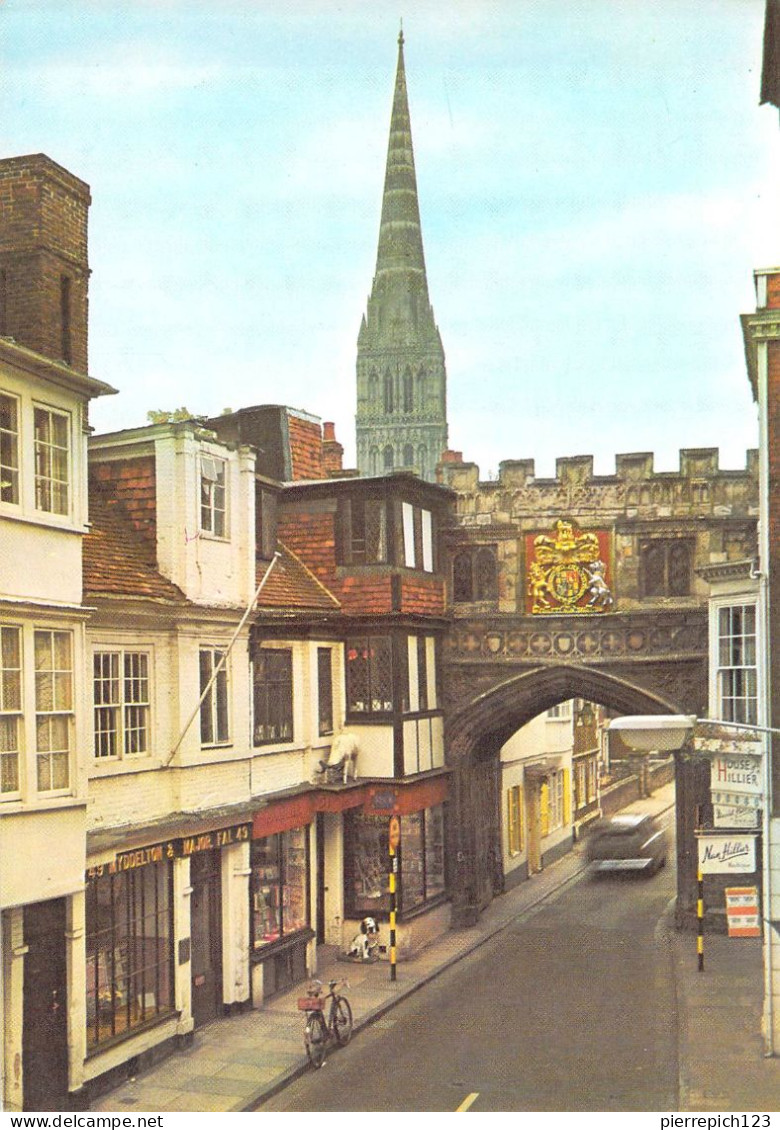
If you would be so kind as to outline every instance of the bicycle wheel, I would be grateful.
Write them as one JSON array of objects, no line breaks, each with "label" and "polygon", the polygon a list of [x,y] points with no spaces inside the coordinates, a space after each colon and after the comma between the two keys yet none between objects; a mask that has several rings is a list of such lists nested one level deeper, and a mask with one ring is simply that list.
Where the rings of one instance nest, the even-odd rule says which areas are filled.
[{"label": "bicycle wheel", "polygon": [[353,1020],[351,1007],[346,997],[338,996],[334,1002],[332,1014],[332,1026],[337,1041],[340,1046],[346,1045],[350,1040],[353,1028]]},{"label": "bicycle wheel", "polygon": [[305,1031],[305,1044],[308,1057],[314,1068],[320,1068],[325,1061],[328,1038],[328,1033],[324,1018],[321,1012],[314,1012],[308,1015]]}]

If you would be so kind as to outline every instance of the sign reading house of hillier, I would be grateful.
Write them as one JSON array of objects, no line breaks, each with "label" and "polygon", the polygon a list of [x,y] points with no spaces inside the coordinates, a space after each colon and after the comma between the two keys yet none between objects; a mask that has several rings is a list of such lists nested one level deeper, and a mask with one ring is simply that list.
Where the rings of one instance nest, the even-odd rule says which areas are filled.
[{"label": "sign reading house of hillier", "polygon": [[693,743],[695,751],[710,758],[710,783],[713,808],[713,823],[716,828],[756,828],[758,823],[758,812],[763,803],[763,768],[764,744],[760,735],[740,735],[735,737],[733,731],[718,731],[708,727],[699,733],[695,733]]}]

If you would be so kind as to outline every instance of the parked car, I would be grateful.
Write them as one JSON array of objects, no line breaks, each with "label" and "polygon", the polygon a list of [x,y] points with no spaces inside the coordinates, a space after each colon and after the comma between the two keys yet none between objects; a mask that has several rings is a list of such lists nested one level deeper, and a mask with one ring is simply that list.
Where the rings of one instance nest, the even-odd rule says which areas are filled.
[{"label": "parked car", "polygon": [[618,815],[595,826],[588,837],[587,855],[593,874],[622,871],[655,874],[666,862],[667,842],[666,833],[655,817],[648,814],[633,813]]}]

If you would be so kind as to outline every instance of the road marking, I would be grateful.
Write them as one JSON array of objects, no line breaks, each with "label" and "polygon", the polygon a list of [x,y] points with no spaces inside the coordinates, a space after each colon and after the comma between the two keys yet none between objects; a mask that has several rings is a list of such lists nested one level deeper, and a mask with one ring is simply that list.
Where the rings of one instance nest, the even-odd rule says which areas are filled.
[{"label": "road marking", "polygon": [[470,1093],[463,1101],[457,1109],[456,1112],[463,1112],[468,1111],[474,1102],[479,1097],[479,1093]]}]

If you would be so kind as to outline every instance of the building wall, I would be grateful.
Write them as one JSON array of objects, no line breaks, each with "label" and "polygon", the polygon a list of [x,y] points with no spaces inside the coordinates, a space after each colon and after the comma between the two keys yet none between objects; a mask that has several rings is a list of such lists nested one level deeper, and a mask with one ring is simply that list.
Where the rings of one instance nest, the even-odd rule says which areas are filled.
[{"label": "building wall", "polygon": [[[494,611],[524,613],[528,586],[525,534],[547,533],[558,519],[571,521],[582,530],[604,529],[609,533],[611,559],[608,563],[615,603],[611,611],[674,604],[694,606],[706,602],[707,586],[694,570],[712,562],[743,559],[755,553],[755,528],[758,511],[758,453],[750,451],[743,470],[721,470],[716,449],[683,449],[678,472],[654,472],[652,454],[617,455],[615,475],[594,476],[592,456],[558,459],[556,479],[536,479],[533,460],[502,461],[496,481],[481,482],[476,464],[446,461],[438,468],[442,481],[457,491],[456,518],[446,540],[452,556],[461,546],[494,545],[498,564],[498,588],[489,605]],[[678,598],[642,596],[640,541],[655,537],[690,539],[694,547],[691,594]]]},{"label": "building wall", "polygon": [[[87,371],[87,316],[88,298],[87,219],[90,198],[89,187],[43,154],[0,160],[0,272],[4,272],[6,301],[5,325],[0,328],[0,335],[13,337],[18,343],[54,360],[64,360],[82,373]],[[70,328],[70,349],[63,351],[62,302],[62,276],[69,278]]]}]

